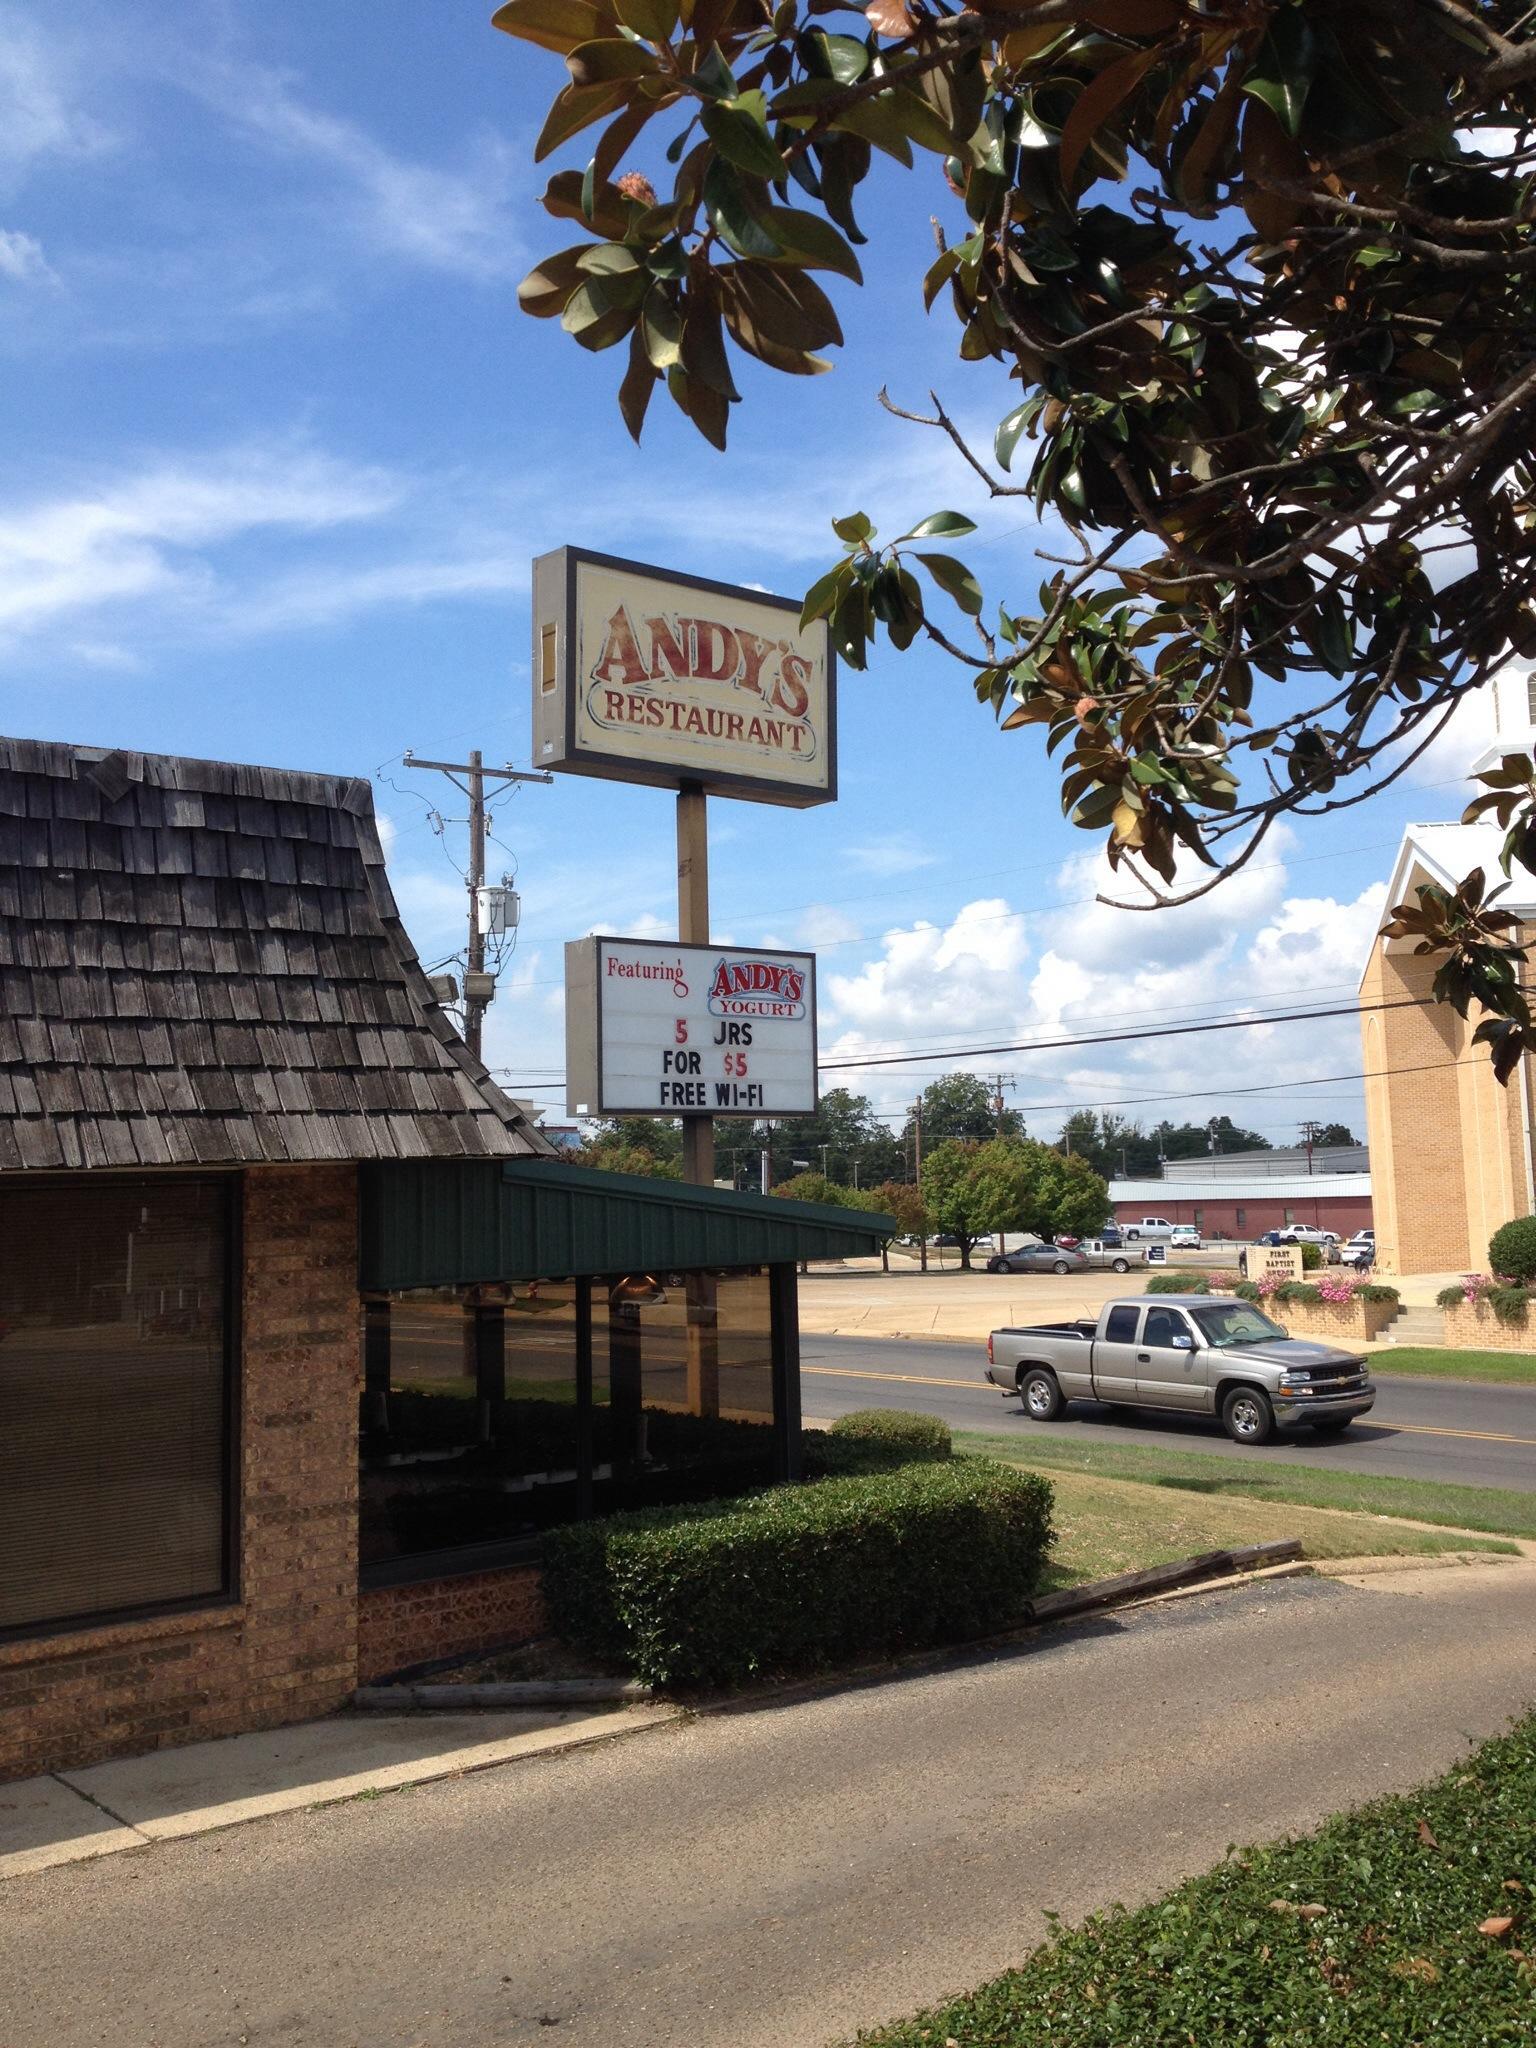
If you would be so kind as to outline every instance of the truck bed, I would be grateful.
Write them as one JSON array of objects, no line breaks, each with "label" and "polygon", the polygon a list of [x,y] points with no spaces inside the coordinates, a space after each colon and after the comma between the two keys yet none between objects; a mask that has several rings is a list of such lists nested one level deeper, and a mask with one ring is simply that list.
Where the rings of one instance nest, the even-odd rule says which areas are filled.
[{"label": "truck bed", "polygon": [[1073,1321],[1024,1326],[1002,1326],[993,1334],[1003,1336],[1068,1338],[1089,1341],[1096,1337],[1098,1326],[1096,1319],[1078,1319]]}]

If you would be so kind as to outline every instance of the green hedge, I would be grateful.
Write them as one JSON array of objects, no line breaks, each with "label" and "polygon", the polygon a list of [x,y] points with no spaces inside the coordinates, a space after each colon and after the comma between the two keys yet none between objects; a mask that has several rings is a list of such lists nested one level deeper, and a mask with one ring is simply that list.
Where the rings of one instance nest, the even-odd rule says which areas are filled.
[{"label": "green hedge", "polygon": [[1209,1278],[1201,1273],[1172,1271],[1154,1273],[1147,1283],[1145,1290],[1146,1294],[1189,1294],[1204,1295],[1210,1292]]},{"label": "green hedge", "polygon": [[830,1433],[836,1438],[853,1438],[860,1442],[900,1451],[905,1458],[948,1459],[952,1453],[952,1432],[949,1424],[940,1417],[913,1411],[867,1409],[847,1413],[832,1424]]},{"label": "green hedge", "polygon": [[775,1489],[731,1502],[623,1515],[553,1531],[545,1538],[543,1585],[554,1632],[583,1649],[624,1663],[649,1684],[683,1689],[734,1684],[982,1635],[1015,1620],[1039,1580],[1052,1536],[1052,1490],[1045,1478],[980,1458],[912,1462],[896,1470]]},{"label": "green hedge", "polygon": [[1315,1284],[1292,1280],[1281,1283],[1274,1291],[1273,1299],[1281,1304],[1300,1305],[1316,1305],[1321,1303],[1323,1298],[1320,1288]]}]

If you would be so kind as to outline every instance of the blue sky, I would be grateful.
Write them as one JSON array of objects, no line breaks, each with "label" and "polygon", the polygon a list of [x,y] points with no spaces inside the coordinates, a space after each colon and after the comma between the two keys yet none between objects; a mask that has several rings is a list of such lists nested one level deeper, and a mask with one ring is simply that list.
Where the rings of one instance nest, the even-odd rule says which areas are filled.
[{"label": "blue sky", "polygon": [[[944,504],[981,519],[968,553],[994,596],[1034,590],[1037,530],[1017,503],[989,506],[938,436],[887,418],[875,390],[919,408],[931,383],[983,443],[1011,399],[997,367],[960,365],[944,307],[924,318],[916,282],[931,253],[932,170],[871,181],[863,290],[831,281],[848,338],[829,377],[788,381],[741,362],[730,455],[721,458],[661,401],[636,452],[613,405],[622,352],[593,357],[516,308],[517,278],[575,234],[542,212],[531,146],[562,65],[490,31],[487,0],[380,0],[365,8],[145,0],[44,9],[0,3],[0,315],[9,428],[0,462],[0,730],[375,776],[407,922],[429,959],[461,945],[463,828],[448,785],[402,768],[402,752],[528,762],[528,587],[531,556],[570,541],[797,595],[835,552],[827,520],[861,505],[889,532]],[[716,933],[817,948],[827,1058],[1055,1036],[1350,996],[1404,820],[1455,815],[1479,714],[1424,760],[1413,786],[1280,841],[1243,879],[1186,911],[1152,918],[1103,909],[1092,841],[1065,824],[1037,736],[999,734],[953,663],[918,649],[841,680],[841,801],[805,814],[730,802],[711,806]],[[488,1056],[516,1088],[561,1114],[561,945],[586,930],[673,931],[671,807],[664,793],[569,778],[502,803],[491,857],[517,872],[525,921],[488,1028]],[[1035,1131],[1054,1133],[1063,1104],[1123,1103],[1147,1122],[1223,1110],[1282,1141],[1305,1114],[1359,1122],[1359,1086],[1310,1079],[1359,1070],[1358,1033],[1347,1021],[963,1062],[1010,1075]],[[897,1115],[935,1065],[831,1074]]]}]

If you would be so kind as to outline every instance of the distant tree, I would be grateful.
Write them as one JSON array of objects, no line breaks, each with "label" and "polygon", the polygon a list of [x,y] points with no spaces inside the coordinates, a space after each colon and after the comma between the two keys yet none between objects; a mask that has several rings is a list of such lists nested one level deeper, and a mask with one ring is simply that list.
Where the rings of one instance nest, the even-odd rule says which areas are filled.
[{"label": "distant tree", "polygon": [[1155,1134],[1161,1144],[1161,1156],[1168,1159],[1183,1159],[1206,1155],[1272,1149],[1271,1142],[1261,1134],[1234,1125],[1229,1116],[1223,1115],[1205,1123],[1161,1124]]},{"label": "distant tree", "polygon": [[1054,1238],[1066,1233],[1082,1237],[1096,1234],[1109,1216],[1111,1208],[1106,1180],[1082,1155],[1063,1156],[1043,1146],[1034,1192],[1034,1228],[1043,1236]]},{"label": "distant tree", "polygon": [[990,1219],[996,1210],[996,1184],[975,1171],[977,1153],[982,1149],[974,1140],[947,1139],[924,1153],[921,1189],[926,1206],[936,1230],[956,1237],[962,1270],[970,1270],[970,1255],[976,1239],[997,1226]]},{"label": "distant tree", "polygon": [[853,1190],[842,1187],[816,1171],[800,1173],[774,1185],[771,1192],[775,1197],[849,1208],[863,1206],[853,1199]]},{"label": "distant tree", "polygon": [[1323,1124],[1315,1140],[1316,1145],[1327,1147],[1338,1147],[1353,1146],[1359,1143],[1348,1125],[1338,1122]]},{"label": "distant tree", "polygon": [[587,1144],[577,1157],[576,1163],[595,1170],[677,1180],[682,1178],[681,1158],[661,1157],[643,1145],[629,1143],[617,1138],[606,1138]]},{"label": "distant tree", "polygon": [[[873,1212],[888,1215],[895,1221],[898,1235],[920,1238],[930,1234],[932,1223],[920,1188],[914,1183],[889,1180],[861,1192],[863,1202]],[[883,1269],[889,1271],[888,1239],[881,1245]]]},{"label": "distant tree", "polygon": [[[924,1089],[921,1096],[924,1152],[931,1146],[952,1139],[983,1143],[996,1136],[1022,1137],[1025,1127],[1020,1113],[1005,1108],[999,1117],[991,1090],[979,1076],[962,1072],[943,1076]],[[903,1133],[904,1143],[912,1139],[916,1119],[909,1114]]]}]

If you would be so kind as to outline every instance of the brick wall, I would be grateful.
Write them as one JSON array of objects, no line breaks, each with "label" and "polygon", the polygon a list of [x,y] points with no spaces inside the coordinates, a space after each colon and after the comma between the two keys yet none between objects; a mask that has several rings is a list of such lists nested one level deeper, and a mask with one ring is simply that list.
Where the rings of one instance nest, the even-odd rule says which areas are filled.
[{"label": "brick wall", "polygon": [[1316,1304],[1265,1302],[1260,1305],[1287,1329],[1292,1336],[1311,1338],[1347,1346],[1370,1341],[1395,1320],[1398,1306],[1397,1302],[1366,1302],[1357,1300],[1349,1303],[1320,1302]]},{"label": "brick wall", "polygon": [[241,1493],[238,1600],[219,1608],[0,1645],[0,1780],[304,1718],[344,1704],[357,1680],[356,1547],[358,1336],[355,1169],[348,1165],[252,1168],[243,1175],[242,1359],[239,1385]]},{"label": "brick wall", "polygon": [[439,1659],[511,1647],[545,1633],[546,1625],[537,1566],[527,1566],[363,1591],[358,1602],[358,1681],[370,1683]]},{"label": "brick wall", "polygon": [[1536,1324],[1529,1312],[1519,1323],[1510,1326],[1500,1322],[1486,1303],[1464,1304],[1444,1312],[1445,1344],[1453,1348],[1518,1352],[1536,1354]]}]

